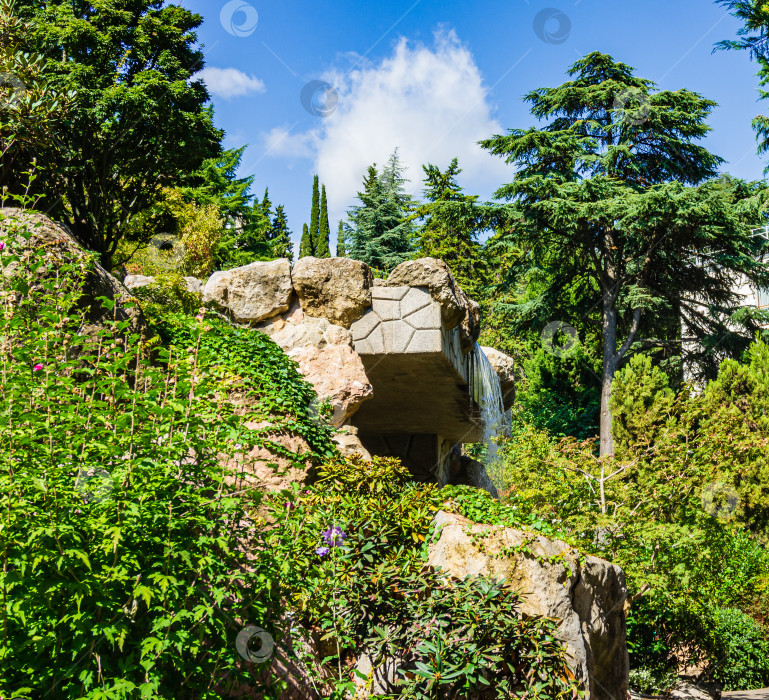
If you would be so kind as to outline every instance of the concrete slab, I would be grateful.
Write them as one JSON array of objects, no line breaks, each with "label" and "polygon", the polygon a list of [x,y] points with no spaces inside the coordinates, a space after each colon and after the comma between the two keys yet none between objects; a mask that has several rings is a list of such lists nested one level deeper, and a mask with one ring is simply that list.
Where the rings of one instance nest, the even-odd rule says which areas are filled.
[{"label": "concrete slab", "polygon": [[[362,436],[431,435],[449,443],[476,442],[482,439],[483,429],[477,398],[471,394],[472,354],[463,355],[461,348],[458,329],[447,330],[442,324],[440,304],[432,299],[426,287],[377,287],[372,290],[372,308],[358,321],[351,325],[354,348],[361,357],[369,380],[374,388],[374,396],[357,411],[351,420]],[[441,463],[440,450],[436,447],[431,462]],[[372,453],[380,454],[378,449],[367,446]],[[421,469],[429,469],[430,465],[423,463]],[[408,458],[408,451],[397,455]],[[396,454],[394,445],[388,453]]]}]

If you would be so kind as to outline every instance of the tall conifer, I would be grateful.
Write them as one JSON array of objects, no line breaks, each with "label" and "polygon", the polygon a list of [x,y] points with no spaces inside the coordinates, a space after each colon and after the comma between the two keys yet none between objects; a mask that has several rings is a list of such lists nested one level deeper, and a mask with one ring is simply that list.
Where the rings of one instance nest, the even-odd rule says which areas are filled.
[{"label": "tall conifer", "polygon": [[326,258],[331,257],[330,248],[330,230],[328,217],[326,192],[325,185],[322,185],[320,208],[319,229],[315,255],[319,258]]},{"label": "tall conifer", "polygon": [[310,255],[316,255],[318,246],[319,234],[320,211],[319,202],[319,177],[315,174],[313,182],[312,202],[309,229]]},{"label": "tall conifer", "polygon": [[310,238],[309,230],[306,222],[303,226],[303,231],[300,243],[299,258],[311,256],[313,255]]},{"label": "tall conifer", "polygon": [[338,233],[337,244],[336,257],[346,257],[346,250],[345,235],[344,226],[341,220],[338,225]]}]

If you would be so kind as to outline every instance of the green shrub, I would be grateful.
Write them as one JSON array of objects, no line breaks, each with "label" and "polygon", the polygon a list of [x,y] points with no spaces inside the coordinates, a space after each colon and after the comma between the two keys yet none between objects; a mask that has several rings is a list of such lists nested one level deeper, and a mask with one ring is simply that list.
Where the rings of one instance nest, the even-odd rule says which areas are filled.
[{"label": "green shrub", "polygon": [[740,610],[729,608],[716,608],[709,616],[708,659],[713,677],[722,683],[725,690],[746,690],[766,687],[769,683],[769,630],[758,623]]},{"label": "green shrub", "polygon": [[[520,614],[518,595],[499,583],[481,578],[453,581],[424,565],[434,515],[448,494],[433,486],[413,483],[407,471],[396,460],[375,458],[371,465],[358,459],[333,461],[322,468],[318,482],[304,492],[285,495],[276,505],[274,518],[287,512],[284,528],[274,530],[270,546],[283,555],[287,563],[282,582],[286,593],[302,617],[306,628],[322,630],[321,641],[325,640],[329,675],[337,692],[352,687],[353,676],[347,668],[363,649],[376,661],[400,659],[401,669],[396,687],[402,697],[424,700],[440,697],[506,698],[525,691],[528,697],[572,697],[572,687],[562,644],[555,639],[556,621],[526,618]],[[329,545],[332,528],[338,528],[338,541]]]},{"label": "green shrub", "polygon": [[147,312],[155,315],[166,312],[191,313],[199,308],[201,304],[201,296],[188,291],[183,277],[179,274],[170,273],[157,275],[154,282],[134,289],[132,293],[138,298],[152,307]]}]

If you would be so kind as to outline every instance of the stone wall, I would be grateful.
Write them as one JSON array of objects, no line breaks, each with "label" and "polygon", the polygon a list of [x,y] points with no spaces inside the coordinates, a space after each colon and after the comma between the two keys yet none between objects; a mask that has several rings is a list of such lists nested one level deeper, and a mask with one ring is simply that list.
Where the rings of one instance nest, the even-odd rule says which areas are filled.
[{"label": "stone wall", "polygon": [[[345,258],[319,259],[305,256],[291,268],[288,259],[260,262],[213,274],[203,285],[202,301],[229,315],[233,322],[250,325],[267,334],[294,359],[321,399],[330,401],[334,426],[346,426],[346,450],[360,435],[359,452],[401,457],[417,478],[444,484],[452,480],[451,455],[454,445],[481,441],[480,398],[470,379],[472,356],[480,329],[479,305],[466,296],[443,261],[427,258],[406,262],[396,268],[387,280],[375,280],[365,263]],[[499,377],[510,386],[512,361],[497,360]],[[145,286],[150,278],[126,278],[128,285]]]}]

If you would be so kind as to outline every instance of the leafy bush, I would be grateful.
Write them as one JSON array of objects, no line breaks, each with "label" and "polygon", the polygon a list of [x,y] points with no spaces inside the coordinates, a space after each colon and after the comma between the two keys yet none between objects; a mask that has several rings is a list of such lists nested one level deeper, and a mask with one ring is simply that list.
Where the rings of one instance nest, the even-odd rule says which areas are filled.
[{"label": "leafy bush", "polygon": [[[247,429],[246,417],[268,414],[281,430],[302,432],[324,455],[333,451],[308,406],[314,394],[279,348],[259,333],[240,331],[246,350],[221,353],[218,347],[232,342],[232,333],[180,315],[162,323],[176,341],[155,349],[154,363],[141,355],[137,335],[129,335],[125,321],[88,336],[81,334],[88,308],[75,290],[86,270],[64,265],[51,266],[43,256],[16,253],[26,232],[19,230],[0,253],[0,266],[22,265],[6,286],[0,305],[0,497],[2,508],[0,589],[4,600],[0,638],[0,695],[7,697],[107,698],[221,698],[230,686],[246,681],[258,687],[261,669],[246,664],[236,651],[235,637],[245,622],[266,625],[281,608],[275,594],[279,564],[261,544],[266,532],[254,528],[252,515],[263,499],[259,491],[239,488],[238,473],[223,466],[220,454],[232,455],[249,445],[269,446],[268,429]],[[227,399],[231,387],[222,382],[225,376],[253,399],[253,410],[239,416]],[[242,373],[226,361],[239,359],[258,348]],[[32,290],[28,279],[44,280]]]},{"label": "leafy bush", "polygon": [[769,639],[766,629],[740,610],[729,608],[716,608],[709,616],[707,647],[712,676],[721,682],[726,690],[746,690],[766,687],[769,683]]},{"label": "leafy bush", "polygon": [[149,284],[134,289],[133,294],[142,301],[153,306],[149,311],[151,315],[159,315],[170,312],[183,312],[190,313],[201,305],[201,296],[188,291],[183,277],[178,274],[161,274],[156,276],[155,281]]},{"label": "leafy bush", "polygon": [[318,482],[305,492],[285,496],[290,503],[278,503],[274,515],[288,512],[284,528],[274,530],[270,546],[282,553],[288,564],[282,580],[285,592],[304,620],[304,627],[317,630],[317,638],[333,671],[333,688],[351,688],[355,677],[347,667],[363,650],[376,664],[396,658],[400,670],[393,687],[406,698],[464,697],[505,698],[515,694],[528,697],[571,697],[572,688],[562,645],[555,639],[555,621],[523,618],[518,609],[518,595],[497,582],[477,578],[454,582],[424,564],[434,514],[447,494],[433,486],[413,483],[407,471],[396,460],[375,458],[371,465],[358,459],[331,462],[322,468]]},{"label": "leafy bush", "polygon": [[631,669],[629,679],[629,687],[638,692],[646,694],[665,695],[675,688],[679,681],[678,674],[673,671],[657,673],[647,668]]}]

